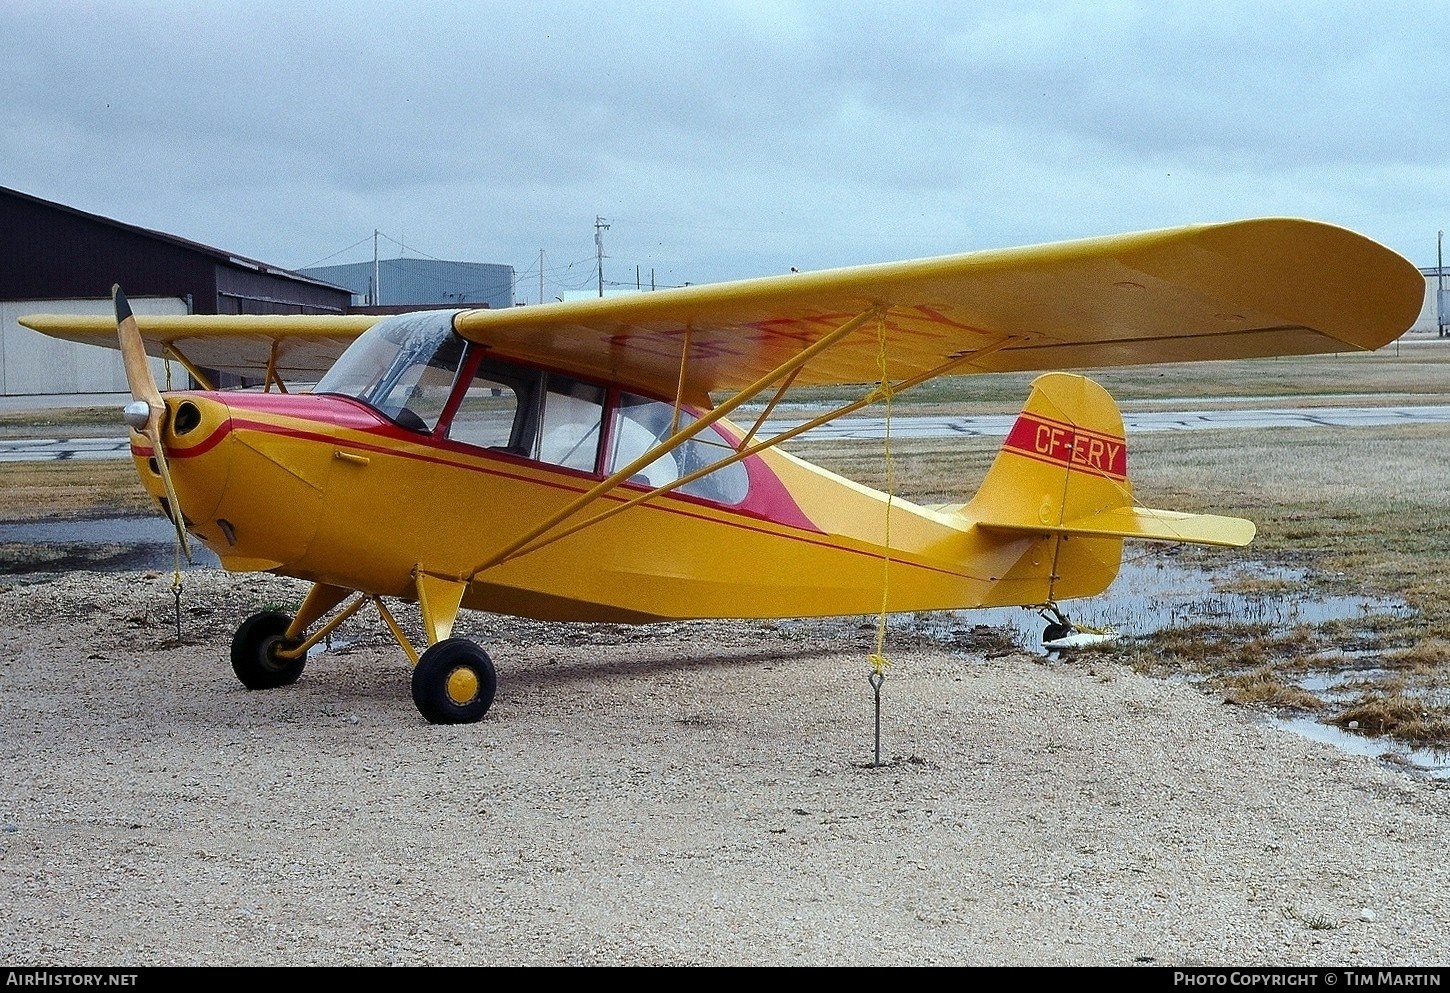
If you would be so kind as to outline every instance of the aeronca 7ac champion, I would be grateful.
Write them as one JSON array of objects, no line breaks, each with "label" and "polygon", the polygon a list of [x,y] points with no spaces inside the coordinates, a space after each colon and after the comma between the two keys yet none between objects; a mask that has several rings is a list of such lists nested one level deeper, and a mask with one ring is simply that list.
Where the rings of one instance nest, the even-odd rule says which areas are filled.
[{"label": "aeronca 7ac champion", "polygon": [[[1255,532],[1248,520],[1141,508],[1134,503],[1122,417],[1110,395],[1076,370],[1136,364],[1374,350],[1399,337],[1419,315],[1425,279],[1409,261],[1356,233],[1316,221],[1264,218],[509,309],[432,310],[395,316],[134,316],[119,286],[114,292],[116,319],[34,314],[20,323],[57,337],[121,348],[133,399],[124,412],[141,481],[176,526],[181,549],[199,540],[231,571],[266,571],[311,583],[295,614],[263,611],[239,625],[230,651],[237,678],[254,690],[296,682],[310,649],[367,602],[374,604],[411,662],[413,702],[430,723],[473,723],[490,709],[498,677],[486,650],[451,633],[460,608],[545,620],[642,623],[671,619],[797,617],[1016,606],[1055,612],[1063,601],[1102,594],[1118,574],[1125,539],[1244,546]],[[782,441],[937,377],[1041,371],[979,490],[959,505],[921,506],[856,484],[786,453]],[[765,421],[792,388],[859,385],[859,398],[768,438]],[[177,360],[203,388],[160,393],[147,356]],[[383,600],[416,603],[426,644],[419,652]],[[207,370],[249,376],[264,389],[210,389]]]}]

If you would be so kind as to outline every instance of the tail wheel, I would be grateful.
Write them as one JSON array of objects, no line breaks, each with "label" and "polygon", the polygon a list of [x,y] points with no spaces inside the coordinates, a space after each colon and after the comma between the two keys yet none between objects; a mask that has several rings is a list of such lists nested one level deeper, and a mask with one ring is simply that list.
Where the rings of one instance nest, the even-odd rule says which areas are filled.
[{"label": "tail wheel", "polygon": [[1042,638],[1044,645],[1066,637],[1072,633],[1074,629],[1071,624],[1065,623],[1049,623],[1045,629]]},{"label": "tail wheel", "polygon": [[299,644],[295,641],[288,642],[285,635],[292,622],[291,615],[275,611],[267,611],[251,616],[239,626],[232,642],[231,656],[234,672],[243,685],[254,690],[274,688],[295,683],[303,672],[305,655],[295,659],[281,658],[276,655],[277,649]]},{"label": "tail wheel", "polygon": [[412,692],[415,704],[424,718],[433,724],[457,724],[478,722],[492,705],[496,689],[496,671],[488,654],[481,647],[466,639],[454,638],[438,642],[423,653],[413,671]]}]

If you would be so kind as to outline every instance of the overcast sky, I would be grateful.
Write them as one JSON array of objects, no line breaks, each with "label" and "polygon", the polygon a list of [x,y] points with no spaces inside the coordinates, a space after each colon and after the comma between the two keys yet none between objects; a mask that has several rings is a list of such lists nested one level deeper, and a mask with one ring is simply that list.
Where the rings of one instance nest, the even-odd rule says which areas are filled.
[{"label": "overcast sky", "polygon": [[517,269],[519,299],[537,301],[542,251],[547,295],[595,286],[596,218],[602,217],[606,283],[676,285],[944,254],[1252,216],[1299,215],[1355,228],[1425,266],[1436,265],[1438,234],[1450,220],[1450,3],[1314,0],[1238,2],[734,2],[375,3],[90,2],[0,0],[0,186],[290,268],[372,260],[375,230],[381,253],[507,264]]}]

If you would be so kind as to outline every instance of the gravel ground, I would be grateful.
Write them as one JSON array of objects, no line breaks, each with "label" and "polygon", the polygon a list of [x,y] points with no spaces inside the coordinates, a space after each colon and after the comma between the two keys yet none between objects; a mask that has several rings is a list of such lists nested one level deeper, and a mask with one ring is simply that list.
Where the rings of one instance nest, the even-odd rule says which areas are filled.
[{"label": "gravel ground", "polygon": [[464,965],[1112,965],[1426,966],[1450,964],[1450,786],[1298,737],[1183,685],[1151,680],[1103,660],[1047,661],[966,633],[957,645],[893,636],[881,699],[879,764],[868,662],[875,633],[861,621],[565,627],[467,615],[456,630],[487,645],[501,673],[495,708],[476,726],[429,727],[411,704],[405,658],[368,611],[347,623],[292,688],[246,692],[227,661],[231,630],[250,611],[298,600],[300,585],[204,570],[186,576],[181,642],[177,642],[169,573],[77,573],[16,584],[0,594],[0,621],[11,634],[0,658],[3,782],[0,792],[0,961],[9,966]]}]

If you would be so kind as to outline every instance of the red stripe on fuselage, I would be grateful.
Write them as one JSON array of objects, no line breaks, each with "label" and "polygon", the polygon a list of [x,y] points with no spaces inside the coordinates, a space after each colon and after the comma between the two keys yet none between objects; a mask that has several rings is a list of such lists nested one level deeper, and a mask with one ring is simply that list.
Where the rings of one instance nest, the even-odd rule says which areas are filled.
[{"label": "red stripe on fuselage", "polygon": [[[547,487],[578,495],[598,481],[597,477],[535,462],[527,463],[560,478],[550,479],[503,468],[524,459],[488,452],[447,441],[441,442],[398,427],[364,404],[351,398],[330,396],[242,393],[238,394],[207,394],[232,408],[232,416],[209,437],[190,448],[167,452],[173,458],[187,458],[211,449],[234,430],[244,430],[325,443],[344,448],[456,468]],[[783,483],[757,457],[744,460],[751,475],[751,494],[741,507],[729,507],[685,495],[671,494],[673,506],[652,500],[640,507],[836,550],[878,558],[876,554],[815,537],[827,535],[802,512]],[[267,420],[239,417],[240,412],[291,417],[331,428],[354,430],[377,437],[377,444],[279,424]],[[895,558],[895,564],[955,577],[969,578],[965,571]],[[417,445],[426,445],[443,453],[456,452],[491,464],[481,465],[417,451]],[[610,493],[601,498],[615,504],[634,497],[642,488],[623,484],[624,494]],[[792,529],[795,533],[784,533],[754,524],[752,520]],[[151,448],[132,445],[132,453],[149,458]],[[688,508],[691,504],[716,511],[717,517]],[[757,484],[766,492],[757,496]]]}]

